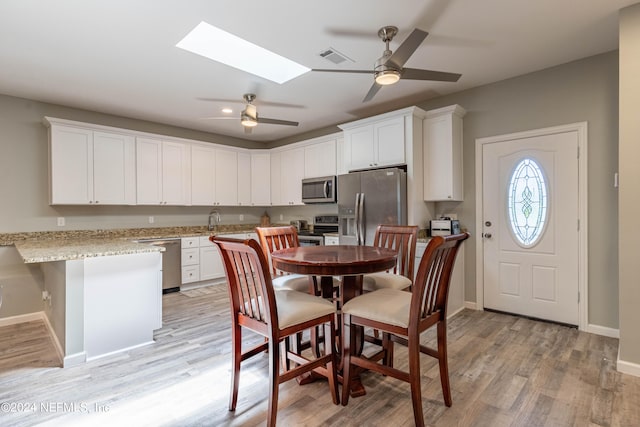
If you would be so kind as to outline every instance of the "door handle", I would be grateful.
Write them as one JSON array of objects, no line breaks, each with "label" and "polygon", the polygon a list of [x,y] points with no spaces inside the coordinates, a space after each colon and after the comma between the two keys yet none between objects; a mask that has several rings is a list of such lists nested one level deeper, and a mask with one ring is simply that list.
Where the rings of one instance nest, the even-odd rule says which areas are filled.
[{"label": "door handle", "polygon": [[364,193],[360,193],[359,216],[359,222],[360,232],[359,230],[360,239],[358,244],[360,245],[364,245],[365,243],[365,234],[364,213],[364,198],[365,194]]}]

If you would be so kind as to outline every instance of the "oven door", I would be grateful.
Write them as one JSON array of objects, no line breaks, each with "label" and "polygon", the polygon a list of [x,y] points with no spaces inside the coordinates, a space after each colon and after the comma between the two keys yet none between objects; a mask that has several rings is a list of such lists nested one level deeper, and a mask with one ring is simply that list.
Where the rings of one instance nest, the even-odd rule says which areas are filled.
[{"label": "oven door", "polygon": [[309,236],[299,235],[298,238],[300,246],[317,246],[324,245],[324,237],[322,236]]}]

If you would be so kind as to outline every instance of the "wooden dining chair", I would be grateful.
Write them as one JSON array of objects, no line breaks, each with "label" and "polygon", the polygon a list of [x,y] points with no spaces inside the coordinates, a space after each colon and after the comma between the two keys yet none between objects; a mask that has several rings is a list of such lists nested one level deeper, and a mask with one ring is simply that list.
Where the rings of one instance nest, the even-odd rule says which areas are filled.
[{"label": "wooden dining chair", "polygon": [[[314,295],[285,289],[276,292],[271,284],[271,277],[266,259],[258,243],[254,239],[240,240],[212,236],[210,240],[218,246],[223,260],[231,302],[232,352],[231,392],[228,410],[234,411],[237,403],[241,362],[268,349],[269,361],[269,399],[267,419],[267,426],[276,426],[276,421],[279,384],[297,377],[304,373],[313,371],[327,377],[333,403],[338,405],[338,387],[335,355],[332,344],[335,340],[335,307],[332,303]],[[325,354],[312,360],[290,350],[284,345],[285,339],[317,326],[324,326]],[[243,327],[265,337],[266,341],[242,352],[242,331]],[[280,358],[286,361],[281,372]],[[295,368],[285,369],[290,365],[287,361],[292,361]]]},{"label": "wooden dining chair", "polygon": [[398,251],[397,265],[391,271],[366,274],[363,278],[363,292],[369,292],[381,289],[410,289],[413,282],[414,267],[418,226],[394,225],[378,225],[374,238],[373,246],[386,248]]},{"label": "wooden dining chair", "polygon": [[319,291],[317,281],[315,278],[304,275],[296,274],[291,274],[277,270],[271,260],[271,253],[274,251],[299,246],[299,241],[296,228],[292,226],[277,226],[273,227],[255,227],[263,253],[268,262],[271,272],[272,282],[275,290],[288,289],[319,295]]},{"label": "wooden dining chair", "polygon": [[[382,289],[361,295],[347,302],[342,308],[344,341],[343,381],[342,400],[343,406],[348,403],[351,382],[357,370],[368,369],[410,383],[415,426],[424,426],[421,391],[420,353],[424,353],[439,360],[440,376],[445,405],[449,407],[452,403],[448,373],[446,327],[446,311],[449,286],[456,255],[461,243],[469,237],[468,233],[454,235],[433,237],[429,242],[419,266],[412,292],[407,292],[395,289]],[[382,351],[392,358],[394,342],[408,346],[408,372],[375,362],[381,358],[368,358],[357,354],[359,346],[356,342],[356,327],[370,327],[381,331],[383,335],[379,343],[382,347]],[[437,350],[420,344],[420,334],[433,325],[437,325]]]}]

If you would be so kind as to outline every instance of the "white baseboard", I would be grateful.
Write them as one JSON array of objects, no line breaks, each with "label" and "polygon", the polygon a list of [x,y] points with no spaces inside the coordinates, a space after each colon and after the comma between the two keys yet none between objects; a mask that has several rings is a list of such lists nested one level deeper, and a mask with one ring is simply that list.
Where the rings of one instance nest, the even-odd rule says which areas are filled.
[{"label": "white baseboard", "polygon": [[78,365],[83,364],[86,362],[87,358],[86,352],[81,352],[66,356],[63,359],[63,368],[73,367]]},{"label": "white baseboard", "polygon": [[473,310],[477,310],[477,304],[476,302],[468,301],[464,301],[464,308],[472,309]]},{"label": "white baseboard", "polygon": [[584,331],[587,332],[603,336],[614,338],[619,338],[619,329],[616,329],[592,324],[588,324]]},{"label": "white baseboard", "polygon": [[49,334],[56,350],[58,356],[61,361],[63,361],[63,367],[64,365],[65,357],[65,353],[63,348],[55,332],[53,327],[50,322],[48,316],[42,311],[42,318],[49,332]]},{"label": "white baseboard", "polygon": [[626,374],[638,377],[640,377],[640,364],[624,361],[619,359],[619,350],[618,352],[617,367],[617,371]]},{"label": "white baseboard", "polygon": [[466,308],[463,306],[457,309],[452,312],[448,313],[447,318],[448,319],[452,318],[454,316]]},{"label": "white baseboard", "polygon": [[26,314],[13,316],[0,319],[0,327],[5,326],[21,323],[29,322],[33,321],[42,320],[44,316],[44,312],[40,312],[30,313]]}]

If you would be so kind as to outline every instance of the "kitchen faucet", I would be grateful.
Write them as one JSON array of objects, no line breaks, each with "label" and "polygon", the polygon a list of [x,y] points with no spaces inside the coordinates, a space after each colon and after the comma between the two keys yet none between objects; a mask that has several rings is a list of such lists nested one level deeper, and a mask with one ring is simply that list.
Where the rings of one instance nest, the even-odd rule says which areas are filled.
[{"label": "kitchen faucet", "polygon": [[[221,219],[220,214],[218,210],[213,210],[209,213],[208,222],[208,230],[210,231],[215,230],[216,232],[221,221]],[[215,225],[212,223],[215,222]]]}]

